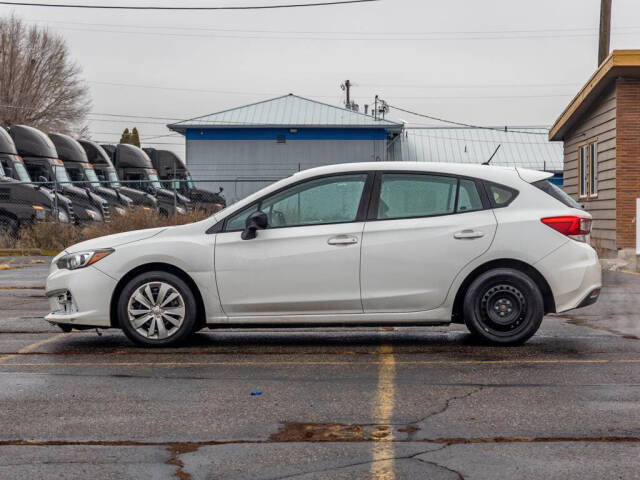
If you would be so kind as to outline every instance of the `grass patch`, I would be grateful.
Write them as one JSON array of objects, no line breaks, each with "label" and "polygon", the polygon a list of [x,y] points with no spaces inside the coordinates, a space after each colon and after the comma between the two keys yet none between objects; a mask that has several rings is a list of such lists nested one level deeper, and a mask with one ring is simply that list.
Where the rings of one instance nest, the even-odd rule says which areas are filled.
[{"label": "grass patch", "polygon": [[201,210],[195,210],[183,215],[169,217],[152,214],[142,209],[129,211],[126,216],[114,215],[109,223],[97,223],[81,226],[57,223],[37,223],[20,229],[15,237],[6,234],[0,235],[0,250],[4,249],[11,250],[15,254],[19,251],[39,250],[44,254],[54,254],[73,244],[87,240],[107,235],[142,229],[178,225],[192,223],[207,218],[212,213]]}]

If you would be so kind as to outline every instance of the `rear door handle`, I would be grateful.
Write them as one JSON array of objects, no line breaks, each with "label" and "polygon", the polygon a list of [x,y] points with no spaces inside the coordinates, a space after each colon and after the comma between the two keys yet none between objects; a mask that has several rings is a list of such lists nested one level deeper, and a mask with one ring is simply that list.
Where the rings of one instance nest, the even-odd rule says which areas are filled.
[{"label": "rear door handle", "polygon": [[346,235],[340,235],[333,237],[329,238],[327,242],[330,245],[349,245],[358,243],[358,238],[354,236]]},{"label": "rear door handle", "polygon": [[468,229],[455,233],[453,238],[458,239],[473,239],[480,238],[484,236],[484,233],[480,231],[476,231]]}]

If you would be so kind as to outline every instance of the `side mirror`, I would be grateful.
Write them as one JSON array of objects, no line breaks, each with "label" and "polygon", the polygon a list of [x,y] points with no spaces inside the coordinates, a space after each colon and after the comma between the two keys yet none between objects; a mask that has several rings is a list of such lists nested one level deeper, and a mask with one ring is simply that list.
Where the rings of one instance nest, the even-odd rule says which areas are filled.
[{"label": "side mirror", "polygon": [[155,187],[151,185],[148,185],[147,189],[148,193],[154,196],[157,194],[157,191]]},{"label": "side mirror", "polygon": [[257,229],[263,229],[267,228],[268,224],[268,218],[265,212],[260,211],[256,211],[249,216],[246,221],[246,226],[244,231],[242,232],[241,237],[244,240],[249,240],[255,238],[257,234]]}]

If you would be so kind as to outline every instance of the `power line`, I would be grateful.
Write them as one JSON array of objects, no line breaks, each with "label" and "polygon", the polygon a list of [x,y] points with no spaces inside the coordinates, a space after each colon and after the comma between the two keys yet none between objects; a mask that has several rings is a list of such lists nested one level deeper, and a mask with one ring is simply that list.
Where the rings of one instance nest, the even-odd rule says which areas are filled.
[{"label": "power line", "polygon": [[0,4],[18,6],[37,7],[60,8],[95,9],[138,10],[153,10],[176,11],[208,11],[231,10],[254,10],[277,9],[291,8],[314,7],[338,5],[376,2],[380,0],[340,0],[338,1],[318,2],[314,3],[265,5],[243,6],[223,6],[215,7],[197,6],[189,7],[167,6],[137,6],[113,5],[64,4],[34,3],[11,1],[0,1]]},{"label": "power line", "polygon": [[[114,82],[94,81],[89,81],[89,83],[101,85],[149,89],[155,89],[173,91],[180,91],[198,93],[205,93],[226,94],[256,96],[276,96],[281,93],[267,92],[250,92],[228,91],[186,88],[172,87],[168,87],[153,85],[134,84]],[[406,100],[415,99],[470,99],[477,98],[481,99],[518,98],[533,98],[556,97],[567,97],[574,94],[567,93],[565,94],[543,94],[521,95],[502,95],[488,96],[478,95],[456,96],[394,96],[394,98]],[[335,95],[300,94],[301,96],[313,98],[335,98]],[[441,89],[447,87],[437,87]],[[465,87],[456,87],[460,89]],[[369,88],[367,85],[363,87]]]},{"label": "power line", "polygon": [[[101,26],[121,28],[152,29],[171,30],[204,31],[238,33],[257,33],[280,34],[328,34],[363,35],[458,35],[507,34],[534,33],[569,32],[594,32],[598,30],[598,26],[573,28],[558,28],[519,30],[466,31],[397,31],[393,32],[375,31],[370,32],[356,31],[321,31],[315,30],[311,31],[289,30],[240,29],[234,29],[203,27],[180,27],[165,25],[150,25],[74,22],[64,21],[42,20],[31,20],[34,23],[60,24],[94,26]],[[629,25],[616,27],[616,31],[640,29],[640,25],[636,26]]]},{"label": "power line", "polygon": [[[387,42],[398,41],[451,41],[474,40],[515,40],[538,39],[573,38],[578,38],[597,37],[597,33],[564,34],[560,33],[552,35],[548,34],[538,35],[527,35],[517,36],[511,35],[487,36],[412,37],[398,38],[374,37],[328,37],[306,36],[275,36],[253,35],[233,35],[199,34],[160,32],[141,32],[137,30],[132,31],[97,29],[93,28],[89,29],[66,27],[56,27],[61,30],[85,32],[98,33],[123,34],[149,36],[200,38],[222,38],[240,40],[248,39],[273,40],[310,40],[333,41],[383,41]],[[621,32],[620,35],[632,34],[637,32]]]},{"label": "power line", "polygon": [[507,130],[507,128],[503,129],[494,127],[489,127],[481,126],[445,119],[416,112],[405,109],[389,104],[387,104],[389,108],[392,108],[402,112],[436,121],[470,128],[488,130],[504,132],[508,132],[525,134],[540,135],[547,135],[546,133],[540,132],[530,132],[515,130]]}]

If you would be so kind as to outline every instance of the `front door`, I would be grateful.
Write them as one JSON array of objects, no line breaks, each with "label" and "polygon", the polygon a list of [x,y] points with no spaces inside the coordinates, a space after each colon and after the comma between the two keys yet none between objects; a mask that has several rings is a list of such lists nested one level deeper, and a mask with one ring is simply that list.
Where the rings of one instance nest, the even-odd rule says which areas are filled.
[{"label": "front door", "polygon": [[373,200],[373,207],[363,233],[361,280],[364,312],[414,312],[434,309],[442,304],[455,277],[468,263],[488,250],[496,230],[496,218],[480,196],[480,185],[473,180],[433,174],[408,173],[380,173]]},{"label": "front door", "polygon": [[[360,254],[366,198],[372,178],[366,173],[336,175],[303,181],[266,197],[227,219],[224,230],[216,235],[215,256],[216,280],[223,310],[229,317],[267,315],[316,315],[362,313],[362,306],[360,292]],[[241,232],[249,215],[258,210],[265,212],[268,218],[268,227],[257,232],[256,239],[241,240]]]}]

